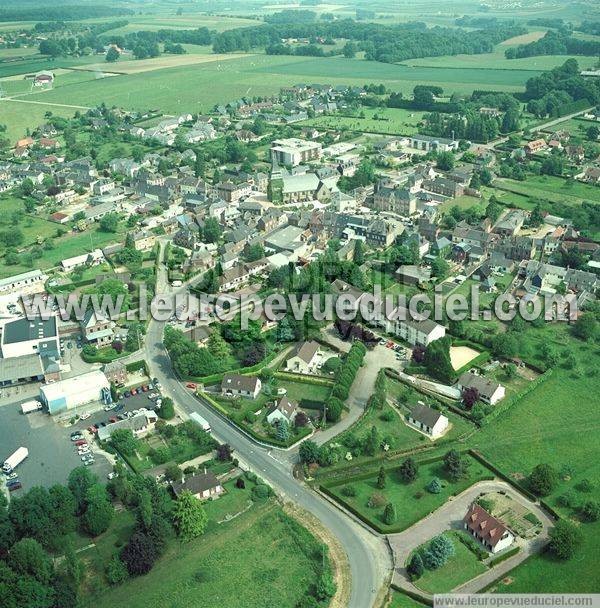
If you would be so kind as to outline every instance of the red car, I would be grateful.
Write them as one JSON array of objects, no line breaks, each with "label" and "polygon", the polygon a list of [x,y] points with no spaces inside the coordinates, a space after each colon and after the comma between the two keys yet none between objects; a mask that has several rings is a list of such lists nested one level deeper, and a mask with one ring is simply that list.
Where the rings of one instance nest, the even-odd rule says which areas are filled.
[{"label": "red car", "polygon": [[91,433],[95,434],[96,432],[97,434],[97,428],[93,426],[89,426],[87,430]]},{"label": "red car", "polygon": [[131,395],[136,395],[138,391],[136,390],[138,389],[133,388],[135,389],[131,389]]},{"label": "red car", "polygon": [[75,442],[75,446],[78,446],[87,445],[87,441],[82,439]]},{"label": "red car", "polygon": [[8,486],[8,490],[11,492],[22,488],[22,484],[19,482],[12,485]]},{"label": "red car", "polygon": [[196,389],[196,384],[192,383],[187,383],[186,386],[191,389]]},{"label": "red car", "polygon": [[109,418],[109,421],[112,423],[114,423],[118,421],[118,418],[114,416],[113,416]]},{"label": "red car", "polygon": [[143,392],[148,392],[149,389],[148,385],[143,385],[141,388]]}]

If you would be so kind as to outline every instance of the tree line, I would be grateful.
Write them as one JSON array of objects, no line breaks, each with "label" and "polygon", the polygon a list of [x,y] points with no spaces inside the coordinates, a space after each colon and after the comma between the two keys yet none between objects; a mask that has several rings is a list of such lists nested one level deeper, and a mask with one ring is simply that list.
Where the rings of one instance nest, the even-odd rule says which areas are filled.
[{"label": "tree line", "polygon": [[505,55],[507,59],[513,59],[544,55],[577,55],[592,56],[600,54],[600,42],[596,41],[582,39],[573,37],[571,33],[567,32],[558,32],[550,30],[541,39],[516,47],[510,48],[505,51]]}]

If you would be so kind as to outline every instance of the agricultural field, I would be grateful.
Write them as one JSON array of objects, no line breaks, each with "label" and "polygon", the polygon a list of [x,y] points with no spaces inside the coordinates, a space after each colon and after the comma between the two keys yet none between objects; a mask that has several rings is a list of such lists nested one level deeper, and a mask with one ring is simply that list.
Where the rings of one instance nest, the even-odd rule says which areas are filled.
[{"label": "agricultural field", "polygon": [[[110,78],[98,79],[61,88],[58,84],[54,90],[34,93],[27,98],[53,104],[64,104],[91,107],[101,102],[133,109],[157,108],[166,113],[209,111],[214,105],[246,95],[258,96],[274,94],[283,86],[291,85],[303,80],[322,83],[362,85],[366,82],[380,82],[392,89],[410,93],[416,84],[425,81],[442,86],[450,93],[455,91],[465,93],[477,89],[500,89],[510,91],[521,91],[527,79],[540,72],[522,72],[507,70],[486,70],[466,69],[456,73],[445,68],[420,68],[339,58],[311,58],[258,55],[230,55],[215,61],[211,55],[164,57],[149,61],[154,66],[164,65],[161,69],[140,72],[139,61],[115,63],[114,70],[131,62],[131,70],[139,72]],[[164,67],[171,62],[178,63],[178,67]],[[180,65],[189,61],[191,65]]]},{"label": "agricultural field", "polygon": [[591,126],[599,126],[598,121],[588,120],[581,118],[573,118],[552,127],[545,129],[544,132],[552,133],[558,130],[569,132],[572,136],[586,139],[585,131]]},{"label": "agricultural field", "polygon": [[[387,469],[386,484],[384,490],[377,487],[377,470],[373,471],[373,475],[366,479],[351,480],[346,484],[329,487],[327,491],[359,513],[362,519],[383,532],[399,532],[409,527],[441,506],[452,496],[460,493],[478,481],[490,477],[491,473],[471,457],[465,456],[470,464],[467,477],[455,482],[449,480],[441,460],[422,464],[416,459],[419,471],[416,481],[407,484],[400,479],[397,467]],[[397,514],[396,522],[391,525],[385,524],[383,520],[384,507],[390,502],[395,505]],[[442,488],[439,493],[431,493],[426,488],[433,478],[438,478],[441,482]],[[349,491],[354,492],[354,496],[348,496]],[[347,490],[350,485],[352,490]]]},{"label": "agricultural field", "polygon": [[[559,55],[537,56],[527,58],[507,59],[504,54],[506,47],[499,46],[494,52],[474,55],[468,55],[444,56],[412,59],[404,61],[402,65],[418,67],[443,68],[450,70],[478,69],[486,71],[503,70],[512,70],[516,72],[522,72],[528,76],[533,76],[532,72],[537,72],[541,70],[548,70],[563,64],[570,56]],[[593,67],[597,61],[596,57],[577,56],[577,60],[581,69],[588,69]]]},{"label": "agricultural field", "polygon": [[451,531],[444,534],[453,544],[455,552],[442,567],[435,570],[425,570],[424,574],[415,582],[415,586],[430,594],[445,593],[485,572],[487,568],[467,546],[461,542],[460,535],[465,534],[461,531]]},{"label": "agricultural field", "polygon": [[418,131],[418,125],[422,120],[424,113],[401,109],[392,108],[376,109],[365,108],[356,116],[347,116],[339,114],[328,116],[320,116],[298,123],[303,126],[310,126],[320,129],[346,129],[359,132],[392,135],[410,135]]},{"label": "agricultural field", "polygon": [[[169,598],[169,607],[184,608],[197,604],[200,597],[204,607],[257,608],[265,606],[294,606],[306,594],[313,583],[321,558],[316,541],[310,546],[304,546],[305,536],[299,538],[287,517],[273,501],[257,504],[231,522],[210,526],[205,535],[189,543],[171,542],[164,556],[158,561],[149,575],[130,579],[119,587],[109,587],[103,582],[101,571],[81,605],[98,608],[127,605],[132,608],[157,608],[164,605],[165,596]],[[131,532],[125,524],[122,533],[109,531],[92,550],[104,554],[105,564]],[[219,509],[220,498],[211,508]],[[224,514],[212,513],[221,520]],[[285,569],[277,567],[279,563],[285,563]],[[87,551],[81,555],[86,560]]]}]

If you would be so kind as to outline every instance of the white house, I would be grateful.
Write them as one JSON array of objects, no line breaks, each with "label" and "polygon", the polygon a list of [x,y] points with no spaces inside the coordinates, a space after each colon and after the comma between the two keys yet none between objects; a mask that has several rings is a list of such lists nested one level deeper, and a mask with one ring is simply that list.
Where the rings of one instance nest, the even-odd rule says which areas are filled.
[{"label": "white house", "polygon": [[417,405],[407,416],[406,421],[413,427],[434,439],[440,437],[446,430],[449,424],[448,418],[436,410],[425,405]]},{"label": "white house", "polygon": [[293,423],[297,414],[297,405],[289,400],[286,396],[283,396],[276,404],[274,409],[267,415],[267,420],[269,424],[275,424],[275,423],[283,420],[289,424]]},{"label": "white house", "polygon": [[493,406],[505,397],[505,387],[499,383],[480,375],[469,372],[464,372],[459,378],[457,387],[462,393],[464,390],[473,388],[478,392],[480,400]]},{"label": "white house", "polygon": [[63,260],[61,263],[62,269],[68,272],[73,270],[78,267],[86,265],[93,266],[99,265],[106,261],[103,253],[101,249],[96,249],[91,252]]},{"label": "white house", "polygon": [[286,362],[286,370],[303,374],[308,374],[315,373],[317,364],[320,359],[320,345],[315,341],[309,341],[298,344]]},{"label": "white house", "polygon": [[464,529],[480,542],[486,549],[492,553],[497,553],[509,547],[514,542],[515,537],[509,529],[499,520],[491,515],[477,503],[472,503],[463,519]]},{"label": "white house", "polygon": [[428,346],[432,342],[445,336],[445,327],[429,319],[418,320],[412,319],[409,311],[402,307],[398,307],[385,321],[386,332],[395,334],[412,345]]},{"label": "white house", "polygon": [[221,384],[221,391],[223,396],[230,397],[241,397],[251,399],[256,399],[261,389],[261,381],[258,377],[246,376],[238,374],[229,373],[224,375]]}]

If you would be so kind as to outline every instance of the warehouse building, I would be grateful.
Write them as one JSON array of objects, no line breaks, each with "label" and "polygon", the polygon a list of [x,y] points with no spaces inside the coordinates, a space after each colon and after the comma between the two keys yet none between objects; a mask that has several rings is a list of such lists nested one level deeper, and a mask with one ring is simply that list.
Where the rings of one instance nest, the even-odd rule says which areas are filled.
[{"label": "warehouse building", "polygon": [[45,319],[41,318],[30,320],[24,317],[16,320],[7,322],[4,326],[2,332],[1,346],[3,358],[19,357],[32,354],[53,356],[57,356],[60,352],[59,336],[56,316]]},{"label": "warehouse building", "polygon": [[96,401],[102,401],[105,397],[107,391],[110,396],[110,383],[102,371],[96,370],[71,378],[50,384],[40,386],[40,399],[46,406],[50,414],[55,414],[74,409],[85,404]]}]

